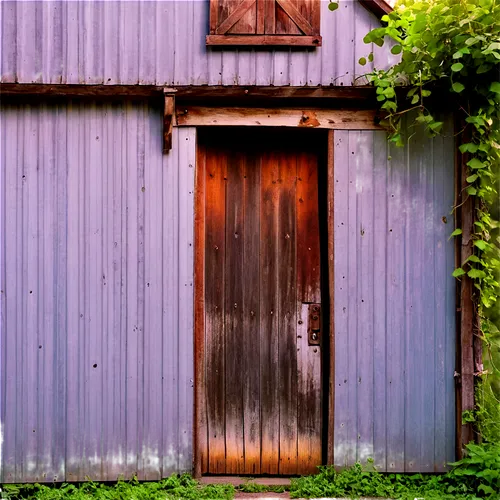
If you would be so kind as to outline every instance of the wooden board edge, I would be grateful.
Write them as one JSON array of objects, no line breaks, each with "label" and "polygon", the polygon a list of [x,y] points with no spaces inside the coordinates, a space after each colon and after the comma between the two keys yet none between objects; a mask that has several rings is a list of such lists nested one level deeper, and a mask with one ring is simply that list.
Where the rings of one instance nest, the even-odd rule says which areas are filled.
[{"label": "wooden board edge", "polygon": [[334,142],[335,134],[334,130],[328,130],[327,170],[327,202],[328,250],[329,306],[330,310],[329,333],[329,361],[329,372],[328,405],[329,406],[328,417],[327,464],[334,465],[334,435],[335,403],[335,326],[334,303],[334,230]]},{"label": "wooden board edge", "polygon": [[198,106],[188,105],[179,107],[176,111],[177,126],[252,126],[293,127],[313,129],[360,130],[384,130],[379,122],[377,109],[335,109],[313,108],[281,108],[231,107]]},{"label": "wooden board edge", "polygon": [[201,436],[201,420],[205,403],[204,396],[205,379],[202,367],[204,362],[205,342],[205,262],[205,158],[204,151],[200,148],[198,134],[196,134],[195,195],[195,210],[194,219],[195,223],[194,232],[195,236],[194,245],[194,350],[195,398],[194,402],[193,455],[193,470],[195,478],[200,478],[202,474],[202,467],[200,446],[202,441]]},{"label": "wooden board edge", "polygon": [[306,47],[318,47],[322,45],[322,36],[292,35],[206,35],[206,45],[211,46],[283,46]]}]

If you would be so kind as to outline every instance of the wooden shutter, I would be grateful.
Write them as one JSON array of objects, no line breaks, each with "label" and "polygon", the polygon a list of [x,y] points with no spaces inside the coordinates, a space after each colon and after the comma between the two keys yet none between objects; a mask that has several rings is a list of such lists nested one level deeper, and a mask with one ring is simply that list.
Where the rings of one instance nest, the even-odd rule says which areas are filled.
[{"label": "wooden shutter", "polygon": [[321,46],[320,25],[320,0],[210,0],[210,33],[206,39],[207,45],[282,45],[305,46]]}]

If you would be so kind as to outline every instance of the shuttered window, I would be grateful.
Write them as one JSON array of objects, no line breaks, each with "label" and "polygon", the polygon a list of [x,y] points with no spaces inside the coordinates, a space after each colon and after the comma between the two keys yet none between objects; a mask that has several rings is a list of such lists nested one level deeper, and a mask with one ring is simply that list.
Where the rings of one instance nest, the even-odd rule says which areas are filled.
[{"label": "shuttered window", "polygon": [[266,45],[321,46],[320,25],[320,0],[210,0],[210,33],[206,39],[207,45]]}]

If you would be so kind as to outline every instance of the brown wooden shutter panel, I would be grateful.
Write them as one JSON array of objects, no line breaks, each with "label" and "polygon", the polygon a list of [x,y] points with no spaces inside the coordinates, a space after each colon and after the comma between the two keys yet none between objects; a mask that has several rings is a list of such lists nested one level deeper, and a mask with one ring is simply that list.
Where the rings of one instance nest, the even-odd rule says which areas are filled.
[{"label": "brown wooden shutter panel", "polygon": [[210,0],[210,32],[206,40],[207,45],[282,45],[305,46],[321,46],[320,25],[320,0]]}]

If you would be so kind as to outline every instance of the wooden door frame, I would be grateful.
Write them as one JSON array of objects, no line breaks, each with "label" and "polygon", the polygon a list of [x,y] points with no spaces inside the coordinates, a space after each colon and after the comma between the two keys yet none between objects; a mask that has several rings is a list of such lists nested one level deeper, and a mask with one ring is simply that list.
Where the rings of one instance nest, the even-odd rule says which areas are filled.
[{"label": "wooden door frame", "polygon": [[326,423],[327,429],[327,465],[334,465],[334,435],[335,403],[335,326],[334,303],[334,281],[335,277],[334,272],[334,240],[333,236],[334,230],[334,141],[335,131],[329,129],[327,139],[327,228],[326,235],[328,242],[327,246],[328,250],[328,280],[329,322],[329,356],[328,399],[328,419]]},{"label": "wooden door frame", "polygon": [[205,373],[201,368],[204,362],[205,352],[205,219],[205,163],[206,155],[201,152],[198,137],[198,130],[197,128],[196,141],[195,185],[194,190],[195,199],[194,210],[194,330],[194,396],[193,441],[193,470],[195,478],[200,478],[202,474],[202,465],[201,446],[204,440],[201,431],[201,420],[203,416],[202,412],[205,411],[204,399]]},{"label": "wooden door frame", "polygon": [[[206,157],[199,143],[197,133],[196,148],[195,181],[194,192],[195,196],[194,211],[194,380],[193,458],[193,469],[194,477],[198,478],[202,477],[202,446],[206,446],[206,436],[202,436],[202,420],[206,411],[204,400],[205,376],[204,370],[199,368],[204,364],[205,348],[205,225],[206,221],[205,212],[205,161]],[[328,230],[326,236],[328,240],[328,269],[322,272],[328,276],[329,304],[330,313],[328,338],[329,360],[328,372],[329,376],[328,388],[322,386],[322,397],[325,402],[325,393],[328,389],[328,418],[326,424],[328,438],[326,443],[322,441],[322,447],[326,447],[327,464],[333,464],[334,412],[334,311],[334,271],[333,267],[334,259],[334,249],[333,240],[330,236],[333,232],[333,188],[333,169],[334,131],[329,129],[327,137],[327,224]]]}]

